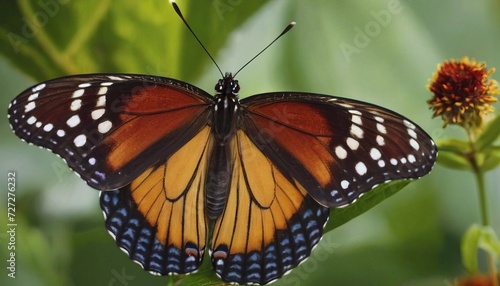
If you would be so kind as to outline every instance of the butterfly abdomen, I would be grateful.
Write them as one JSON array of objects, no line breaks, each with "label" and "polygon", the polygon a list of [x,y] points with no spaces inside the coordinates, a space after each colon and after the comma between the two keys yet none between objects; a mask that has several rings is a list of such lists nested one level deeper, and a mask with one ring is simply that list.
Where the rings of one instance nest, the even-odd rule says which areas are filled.
[{"label": "butterfly abdomen", "polygon": [[205,191],[205,202],[207,215],[209,219],[215,219],[219,217],[225,206],[229,190],[232,170],[233,165],[231,163],[230,152],[231,152],[229,144],[222,145],[216,144],[213,148],[209,163],[208,164],[208,168]]}]

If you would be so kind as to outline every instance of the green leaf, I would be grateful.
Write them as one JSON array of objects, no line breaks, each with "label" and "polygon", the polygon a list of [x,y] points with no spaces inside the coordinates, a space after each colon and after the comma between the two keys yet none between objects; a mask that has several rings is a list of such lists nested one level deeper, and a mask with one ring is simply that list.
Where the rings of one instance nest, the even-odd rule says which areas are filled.
[{"label": "green leaf", "polygon": [[481,234],[481,227],[475,224],[470,226],[462,238],[461,247],[462,262],[464,266],[470,274],[475,274],[479,273],[478,261],[477,256],[477,251],[479,246],[479,242]]},{"label": "green leaf", "polygon": [[[188,81],[198,77],[210,59],[205,53],[173,10],[168,1],[123,1],[117,2],[109,0],[62,1],[17,0],[17,5],[10,3],[9,9],[0,9],[0,34],[0,52],[19,69],[39,81],[69,74],[105,72],[138,73],[173,76]],[[230,2],[212,1],[182,1],[179,5],[185,17],[210,52],[215,55],[224,44],[230,33],[241,25],[260,8],[265,0],[257,1]]]},{"label": "green leaf", "polygon": [[483,171],[488,171],[492,170],[496,168],[500,165],[500,147],[491,147],[483,152],[485,153],[484,157],[484,160],[480,166]]},{"label": "green leaf", "polygon": [[411,182],[408,180],[399,180],[383,184],[371,190],[363,195],[354,203],[345,207],[339,208],[332,208],[330,211],[329,221],[325,229],[325,233],[338,227],[344,224],[367,211],[399,191]]},{"label": "green leaf", "polygon": [[469,152],[470,148],[471,147],[469,142],[467,141],[460,140],[456,139],[447,139],[443,140],[439,140],[436,142],[439,152],[447,151],[450,152],[461,153],[465,154],[465,153]]},{"label": "green leaf", "polygon": [[500,258],[500,241],[497,236],[493,228],[489,226],[484,226],[483,229],[481,237],[480,246],[484,250],[498,258],[499,256]]},{"label": "green leaf", "polygon": [[452,151],[443,150],[439,150],[439,154],[437,159],[437,163],[446,167],[453,169],[460,170],[464,170],[468,171],[471,170],[471,166],[469,162],[465,157],[464,155],[458,154]]},{"label": "green leaf", "polygon": [[500,136],[500,114],[488,123],[484,129],[480,134],[477,139],[476,144],[478,152],[479,151],[481,151],[491,146]]},{"label": "green leaf", "polygon": [[497,237],[494,230],[489,226],[483,226],[475,224],[470,226],[462,238],[461,247],[462,262],[464,266],[470,274],[475,274],[479,273],[478,259],[477,257],[479,249],[483,249],[491,255],[495,257],[500,257],[500,242]]}]

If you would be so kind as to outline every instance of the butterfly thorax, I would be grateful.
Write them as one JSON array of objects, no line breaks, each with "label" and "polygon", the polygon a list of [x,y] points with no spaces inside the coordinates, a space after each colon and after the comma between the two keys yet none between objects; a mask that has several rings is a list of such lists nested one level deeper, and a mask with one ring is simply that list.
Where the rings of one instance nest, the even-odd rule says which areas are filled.
[{"label": "butterfly thorax", "polygon": [[224,209],[230,185],[230,180],[233,167],[231,155],[232,153],[230,143],[238,127],[238,112],[240,108],[238,96],[239,86],[238,81],[233,79],[231,74],[227,73],[222,80],[221,78],[215,87],[216,92],[215,99],[215,103],[213,106],[211,123],[214,142],[213,140],[206,181],[206,200],[207,214],[210,219],[216,219]]},{"label": "butterfly thorax", "polygon": [[239,108],[238,92],[240,87],[237,80],[234,80],[230,73],[226,73],[223,79],[219,80],[215,87],[216,92],[215,99],[215,103],[213,106],[212,126],[216,141],[218,145],[224,145],[229,142],[237,128],[236,124],[237,122],[236,118]]}]

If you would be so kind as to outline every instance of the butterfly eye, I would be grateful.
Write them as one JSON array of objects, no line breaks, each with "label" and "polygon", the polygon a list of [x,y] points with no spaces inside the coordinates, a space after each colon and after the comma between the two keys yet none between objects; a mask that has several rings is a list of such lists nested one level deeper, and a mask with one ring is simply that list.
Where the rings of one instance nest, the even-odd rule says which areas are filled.
[{"label": "butterfly eye", "polygon": [[237,80],[234,80],[231,84],[232,88],[232,92],[233,94],[237,94],[239,92],[240,88],[240,86]]},{"label": "butterfly eye", "polygon": [[215,89],[216,93],[222,93],[224,88],[224,81],[221,79],[220,79],[215,86]]}]

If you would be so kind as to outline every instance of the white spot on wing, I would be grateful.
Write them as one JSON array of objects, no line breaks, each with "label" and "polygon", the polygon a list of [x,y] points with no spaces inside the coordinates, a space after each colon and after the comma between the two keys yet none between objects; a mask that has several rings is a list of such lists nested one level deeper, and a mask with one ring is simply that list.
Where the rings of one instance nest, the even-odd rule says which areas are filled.
[{"label": "white spot on wing", "polygon": [[410,144],[414,149],[418,151],[420,146],[419,145],[419,144],[416,140],[412,138],[411,140],[410,138]]},{"label": "white spot on wing", "polygon": [[341,181],[341,186],[343,189],[347,189],[349,186],[349,182],[350,181],[345,180]]},{"label": "white spot on wing", "polygon": [[379,135],[377,135],[376,139],[377,143],[379,146],[383,146],[385,145],[385,141],[383,137]]},{"label": "white spot on wing", "polygon": [[338,158],[341,159],[345,159],[347,156],[347,152],[343,147],[339,146],[338,145],[335,149],[335,153]]},{"label": "white spot on wing", "polygon": [[114,76],[108,76],[109,79],[113,80],[122,81],[126,79],[120,77]]},{"label": "white spot on wing", "polygon": [[350,137],[349,136],[346,140],[346,142],[349,148],[354,151],[355,149],[356,151],[359,146],[359,142],[356,140]]},{"label": "white spot on wing", "polygon": [[417,139],[417,135],[415,131],[411,129],[407,129],[408,133],[412,138]]},{"label": "white spot on wing", "polygon": [[353,124],[350,129],[350,134],[360,139],[362,139],[364,134],[363,130],[358,126]]},{"label": "white spot on wing", "polygon": [[43,127],[43,129],[44,131],[48,132],[52,130],[54,126],[52,125],[54,124],[49,124],[51,123],[47,124]]},{"label": "white spot on wing", "polygon": [[92,119],[97,120],[102,117],[105,112],[105,110],[103,109],[98,109],[93,111],[92,111],[91,115]]},{"label": "white spot on wing", "polygon": [[103,95],[107,93],[108,89],[108,87],[104,86],[100,88],[97,94],[98,95]]},{"label": "white spot on wing", "polygon": [[81,147],[85,145],[87,139],[85,135],[81,134],[79,135],[74,139],[74,143],[76,147]]},{"label": "white spot on wing", "polygon": [[370,151],[370,155],[373,160],[377,160],[381,158],[381,154],[379,150],[375,148],[372,148]]},{"label": "white spot on wing", "polygon": [[81,83],[83,84],[79,84],[78,87],[83,88],[85,88],[91,86],[91,84],[89,83]]},{"label": "white spot on wing", "polygon": [[385,167],[385,161],[381,160],[380,160],[376,163],[378,163],[378,166],[382,168]]},{"label": "white spot on wing", "polygon": [[385,134],[386,134],[386,130],[385,126],[379,123],[377,123],[376,126],[377,129],[380,133]]},{"label": "white spot on wing", "polygon": [[106,102],[106,96],[102,95],[104,96],[100,96],[97,101],[96,106],[97,107],[104,107]]},{"label": "white spot on wing", "polygon": [[68,126],[72,128],[76,126],[80,123],[80,117],[78,115],[74,115],[68,119],[66,123]]},{"label": "white spot on wing", "polygon": [[60,137],[66,136],[64,135],[66,134],[64,130],[60,129],[55,133]]},{"label": "white spot on wing", "polygon": [[70,108],[72,111],[76,111],[80,109],[81,108],[81,104],[82,100],[81,99],[78,99],[74,100],[71,104]]},{"label": "white spot on wing", "polygon": [[30,125],[34,124],[37,120],[36,117],[32,116],[27,120],[27,123]]},{"label": "white spot on wing", "polygon": [[356,124],[358,125],[362,125],[362,121],[361,116],[357,115],[353,115],[351,121]]},{"label": "white spot on wing", "polygon": [[360,175],[362,175],[366,174],[367,170],[367,169],[366,165],[362,162],[358,162],[355,167],[356,172]]},{"label": "white spot on wing", "polygon": [[416,159],[414,155],[410,154],[409,156],[408,154],[408,161],[411,163],[415,163],[416,161]]},{"label": "white spot on wing", "polygon": [[404,125],[408,128],[410,129],[414,129],[416,128],[415,125],[410,122],[406,120],[403,120]]},{"label": "white spot on wing", "polygon": [[29,102],[25,107],[25,113],[26,113],[34,109],[36,106],[35,102],[31,101],[33,102]]},{"label": "white spot on wing", "polygon": [[343,103],[339,103],[337,104],[345,108],[349,109],[353,109],[355,107],[349,104]]},{"label": "white spot on wing", "polygon": [[32,94],[28,97],[28,101],[32,101],[38,98],[39,94],[38,92]]},{"label": "white spot on wing", "polygon": [[103,134],[107,132],[111,129],[112,125],[112,124],[109,120],[105,120],[107,121],[101,122],[98,126],[98,131]]},{"label": "white spot on wing", "polygon": [[36,86],[33,88],[32,89],[33,92],[37,92],[41,90],[47,86],[45,85],[47,84],[43,83],[41,84],[40,84]]},{"label": "white spot on wing", "polygon": [[75,91],[74,90],[72,97],[72,98],[76,98],[81,97],[84,93],[85,90],[83,89],[79,89]]}]

